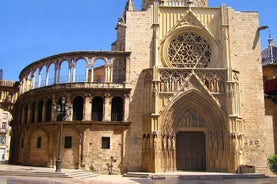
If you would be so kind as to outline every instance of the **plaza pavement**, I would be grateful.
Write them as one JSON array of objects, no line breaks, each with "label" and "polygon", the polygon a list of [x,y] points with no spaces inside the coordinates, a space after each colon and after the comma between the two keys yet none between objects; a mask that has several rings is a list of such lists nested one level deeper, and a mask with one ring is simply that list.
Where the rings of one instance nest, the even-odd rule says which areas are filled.
[{"label": "plaza pavement", "polygon": [[55,168],[37,167],[26,166],[16,165],[0,165],[0,184],[1,184],[1,177],[6,179],[7,183],[11,183],[11,177],[23,180],[24,178],[28,181],[32,180],[32,183],[44,183],[41,181],[49,181],[48,183],[62,184],[64,183],[73,184],[82,183],[111,184],[124,184],[147,183],[185,183],[189,181],[222,181],[227,179],[232,180],[236,180],[247,179],[248,181],[258,179],[275,178],[268,181],[272,180],[277,181],[277,177],[274,177],[274,175],[268,175],[253,173],[238,174],[232,173],[223,173],[201,172],[183,172],[161,173],[153,173],[131,172],[127,173],[124,175],[107,175],[99,174],[88,171],[68,169],[62,169],[62,172],[55,172]]}]

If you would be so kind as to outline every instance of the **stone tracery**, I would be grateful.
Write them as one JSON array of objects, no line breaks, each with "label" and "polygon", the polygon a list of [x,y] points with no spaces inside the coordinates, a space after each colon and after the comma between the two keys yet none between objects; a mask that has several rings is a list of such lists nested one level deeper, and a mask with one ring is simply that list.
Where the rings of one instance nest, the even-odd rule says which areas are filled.
[{"label": "stone tracery", "polygon": [[[187,78],[191,72],[191,70],[187,70],[187,69],[183,70],[169,69],[162,69],[164,70],[160,70],[160,92],[174,92],[176,91],[185,84]],[[213,71],[207,70],[199,70],[201,69],[193,71],[195,72],[195,73],[205,85],[210,92],[215,93],[225,93],[225,80],[226,71],[220,70],[211,70]]]},{"label": "stone tracery", "polygon": [[183,68],[206,68],[210,62],[211,60],[211,50],[209,45],[206,40],[205,40],[200,36],[196,34],[192,33],[182,33],[172,39],[168,47],[168,58],[170,62],[174,67]]}]

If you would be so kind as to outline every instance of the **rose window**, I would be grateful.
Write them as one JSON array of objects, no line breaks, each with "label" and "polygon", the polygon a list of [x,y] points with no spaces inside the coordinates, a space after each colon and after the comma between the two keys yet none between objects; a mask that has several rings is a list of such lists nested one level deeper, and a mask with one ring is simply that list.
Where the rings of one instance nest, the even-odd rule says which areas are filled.
[{"label": "rose window", "polygon": [[207,67],[210,62],[211,58],[211,52],[209,44],[201,37],[200,36],[193,33],[184,33],[182,34],[177,36],[170,41],[168,48],[168,58],[171,64],[175,67],[184,68],[182,67],[195,68],[203,68]]}]

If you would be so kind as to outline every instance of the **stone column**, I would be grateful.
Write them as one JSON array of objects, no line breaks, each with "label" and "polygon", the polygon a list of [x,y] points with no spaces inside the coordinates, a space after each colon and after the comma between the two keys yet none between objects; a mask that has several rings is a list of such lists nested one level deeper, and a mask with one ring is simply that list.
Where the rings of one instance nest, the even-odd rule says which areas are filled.
[{"label": "stone column", "polygon": [[[68,107],[72,107],[68,109],[67,114],[66,121],[72,121],[73,117],[73,106],[71,97],[68,95],[65,96],[66,100],[66,104]],[[83,118],[84,120],[84,115]]]},{"label": "stone column", "polygon": [[124,97],[124,114],[123,121],[128,121],[129,111],[129,94],[125,94]]},{"label": "stone column", "polygon": [[125,77],[125,81],[126,83],[130,82],[130,59],[128,56],[125,60],[126,69],[124,70],[126,70]]},{"label": "stone column", "polygon": [[57,100],[55,95],[52,96],[52,101],[51,112],[52,110],[51,117],[51,121],[57,121],[57,113],[55,109],[53,108],[53,104],[59,105],[58,104],[58,100]]},{"label": "stone column", "polygon": [[113,64],[109,64],[109,77],[110,75],[109,82],[111,82],[112,84],[113,80]]},{"label": "stone column", "polygon": [[57,72],[58,68],[56,64],[55,66],[54,79],[54,84],[58,83],[57,82]]},{"label": "stone column", "polygon": [[35,74],[36,73],[32,72],[31,79],[31,89],[34,89],[35,87]]},{"label": "stone column", "polygon": [[67,81],[67,82],[71,82],[71,65],[69,64],[68,68]]},{"label": "stone column", "polygon": [[84,112],[83,116],[84,118],[82,119],[87,120],[91,120],[91,115],[92,107],[91,100],[92,102],[91,94],[87,94],[85,95],[84,104],[84,110],[83,114]]},{"label": "stone column", "polygon": [[47,67],[46,72],[45,85],[46,87],[48,85],[49,79],[49,67]]},{"label": "stone column", "polygon": [[41,87],[41,70],[39,70],[38,83],[38,87],[37,85],[38,88]]},{"label": "stone column", "polygon": [[47,101],[44,101],[43,99],[42,108],[42,116],[41,114],[42,118],[41,121],[43,122],[47,121],[45,119],[46,109]]},{"label": "stone column", "polygon": [[75,77],[76,73],[76,64],[74,64],[73,67],[72,80],[72,82],[76,82],[75,81],[76,75]]},{"label": "stone column", "polygon": [[104,121],[111,121],[111,94],[107,93],[105,94],[104,95],[105,99],[104,100],[104,113],[103,118],[104,116]]},{"label": "stone column", "polygon": [[33,111],[34,115],[34,122],[32,123],[37,123],[38,117],[38,104],[36,101],[35,104],[34,113]]}]

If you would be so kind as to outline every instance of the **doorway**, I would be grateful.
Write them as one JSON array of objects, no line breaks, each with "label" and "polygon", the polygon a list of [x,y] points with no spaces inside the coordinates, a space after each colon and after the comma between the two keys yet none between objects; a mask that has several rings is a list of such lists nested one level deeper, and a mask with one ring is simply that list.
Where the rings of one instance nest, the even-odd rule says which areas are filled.
[{"label": "doorway", "polygon": [[194,171],[205,171],[206,169],[206,152],[205,135],[203,132],[191,131],[193,132],[184,131],[182,132],[178,132],[176,136],[176,164],[177,170]]}]

